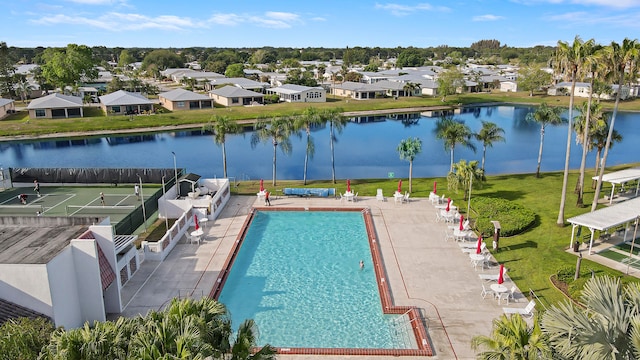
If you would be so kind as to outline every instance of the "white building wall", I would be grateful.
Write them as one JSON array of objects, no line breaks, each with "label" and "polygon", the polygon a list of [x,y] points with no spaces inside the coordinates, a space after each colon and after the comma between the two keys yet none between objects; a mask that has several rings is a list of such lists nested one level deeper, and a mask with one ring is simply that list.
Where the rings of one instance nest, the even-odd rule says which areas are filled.
[{"label": "white building wall", "polygon": [[0,298],[8,301],[13,302],[53,318],[54,313],[52,303],[51,294],[49,290],[49,282],[47,274],[47,269],[45,264],[0,264]]},{"label": "white building wall", "polygon": [[[53,319],[56,326],[62,326],[67,329],[80,327],[87,319],[83,319],[79,295],[73,252],[72,247],[67,247],[62,251],[47,264],[47,270],[49,281],[49,287],[51,294],[53,309]],[[88,240],[83,240],[89,242]]]},{"label": "white building wall", "polygon": [[[103,295],[101,290],[101,296],[104,296],[104,307],[108,313],[120,313],[122,310],[122,306],[120,294],[121,283],[120,274],[117,267],[117,259],[115,251],[115,245],[113,241],[113,230],[112,226],[107,224],[108,225],[93,225],[89,227],[97,242],[100,246],[104,254],[116,276],[116,280],[111,285],[104,293]],[[102,290],[99,269],[98,265],[98,284]]]}]

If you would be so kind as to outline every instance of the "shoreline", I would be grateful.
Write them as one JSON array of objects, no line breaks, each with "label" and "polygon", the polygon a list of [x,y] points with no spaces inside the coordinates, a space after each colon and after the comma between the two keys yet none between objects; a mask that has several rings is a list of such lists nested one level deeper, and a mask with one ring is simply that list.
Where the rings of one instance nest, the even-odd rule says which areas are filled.
[{"label": "shoreline", "polygon": [[[36,135],[13,135],[0,137],[0,142],[23,141],[32,141],[71,138],[88,137],[129,134],[138,134],[177,131],[201,128],[205,123],[198,124],[186,124],[166,126],[148,127],[144,127],[132,129],[112,130],[102,130],[75,132],[66,132]],[[362,116],[376,114],[406,113],[413,112],[449,110],[454,110],[463,107],[463,105],[452,106],[450,105],[443,105],[441,106],[431,106],[374,110],[344,112],[342,116]],[[237,120],[238,124],[253,124],[256,119]],[[478,106],[499,105],[504,103],[479,103],[472,106]]]}]

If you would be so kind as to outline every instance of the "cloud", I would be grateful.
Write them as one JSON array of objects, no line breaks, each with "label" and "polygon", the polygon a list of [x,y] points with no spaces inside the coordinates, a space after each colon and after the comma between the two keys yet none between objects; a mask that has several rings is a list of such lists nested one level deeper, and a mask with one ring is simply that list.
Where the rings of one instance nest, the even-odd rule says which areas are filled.
[{"label": "cloud", "polygon": [[79,4],[92,5],[115,5],[117,4],[126,5],[127,0],[66,0],[66,1],[75,3]]},{"label": "cloud", "polygon": [[314,21],[319,21],[323,22],[328,20],[327,19],[323,17],[314,17],[309,20]]},{"label": "cloud", "polygon": [[201,26],[203,25],[194,22],[189,18],[180,17],[168,15],[163,15],[155,17],[150,17],[145,15],[130,13],[125,13],[111,12],[95,18],[91,17],[77,16],[60,14],[44,16],[38,19],[31,20],[32,23],[46,25],[68,24],[88,26],[116,32],[123,31],[150,29],[180,31]]},{"label": "cloud", "polygon": [[375,8],[381,10],[390,12],[393,16],[404,16],[409,15],[416,12],[423,11],[449,11],[450,9],[446,7],[440,6],[433,6],[427,3],[423,3],[415,5],[407,5],[392,3],[380,4],[376,3]]},{"label": "cloud", "polygon": [[627,9],[629,8],[640,7],[640,0],[511,0],[512,2],[517,3],[528,5],[533,5],[542,3],[546,3],[562,5],[566,5],[571,4],[571,5],[594,6],[606,7],[620,9]]},{"label": "cloud", "polygon": [[584,11],[585,12],[569,12],[551,16],[544,18],[547,20],[557,22],[568,26],[603,25],[610,27],[634,29],[640,28],[640,12],[636,12],[620,14],[593,16],[592,13]]},{"label": "cloud", "polygon": [[209,18],[209,22],[220,25],[234,26],[245,23],[252,24],[262,27],[273,28],[290,28],[296,24],[303,23],[299,15],[287,12],[279,12],[269,11],[260,16],[243,14],[241,15],[231,13],[229,14],[214,14]]},{"label": "cloud", "polygon": [[474,16],[472,19],[472,21],[495,21],[500,20],[505,18],[502,16],[494,15],[490,14],[486,14],[484,15]]}]

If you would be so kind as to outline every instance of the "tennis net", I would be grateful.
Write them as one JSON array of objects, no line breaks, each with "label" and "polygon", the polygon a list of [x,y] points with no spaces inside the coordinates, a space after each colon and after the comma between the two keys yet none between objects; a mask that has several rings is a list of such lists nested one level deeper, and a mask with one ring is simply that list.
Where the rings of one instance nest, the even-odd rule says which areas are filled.
[{"label": "tennis net", "polygon": [[84,215],[93,215],[116,214],[120,214],[125,215],[133,211],[137,207],[132,205],[112,206],[91,206],[87,205],[83,206],[77,205],[66,205],[66,213],[68,216],[77,214]]},{"label": "tennis net", "polygon": [[18,214],[23,215],[27,214],[30,215],[34,215],[34,216],[38,214],[38,212],[42,214],[44,211],[44,206],[37,204],[29,204],[25,205],[0,205],[0,213],[5,214]]}]

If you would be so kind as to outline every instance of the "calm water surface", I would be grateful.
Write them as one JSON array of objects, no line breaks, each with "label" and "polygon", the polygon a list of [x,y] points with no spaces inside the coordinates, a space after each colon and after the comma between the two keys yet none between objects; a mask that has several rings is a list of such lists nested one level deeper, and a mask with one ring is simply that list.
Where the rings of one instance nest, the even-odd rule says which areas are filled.
[{"label": "calm water surface", "polygon": [[[196,131],[159,133],[141,136],[121,136],[72,140],[0,143],[0,167],[112,167],[173,168],[173,150],[176,154],[177,166],[205,177],[223,177],[221,149],[215,144],[211,135]],[[391,171],[396,178],[407,178],[409,169],[408,162],[400,160],[396,149],[400,141],[410,136],[423,140],[423,151],[414,161],[414,177],[445,176],[449,168],[449,153],[435,136],[434,130],[437,119],[416,114],[407,120],[381,117],[369,122],[347,124],[335,143],[336,178],[387,178]],[[487,150],[486,169],[488,174],[535,172],[539,142],[539,126],[524,119],[534,108],[521,106],[495,106],[468,109],[454,118],[462,120],[475,132],[481,128],[481,120],[494,122],[504,129],[506,142],[496,144]],[[251,147],[251,130],[243,134],[229,136],[227,140],[228,176],[240,179],[270,179],[272,174],[272,160],[273,148],[270,142]],[[636,145],[640,142],[640,114],[619,112],[614,127],[624,138],[623,142],[614,145],[609,154],[607,164],[612,165],[639,161]],[[542,171],[555,171],[564,169],[567,127],[562,126],[546,128],[542,167]],[[308,179],[331,179],[329,128],[324,126],[311,132],[315,145],[315,155],[309,164]],[[305,136],[292,136],[292,154],[288,155],[277,149],[277,179],[303,179]],[[458,146],[455,151],[455,160],[481,160],[483,147],[477,142],[477,153]],[[578,169],[582,151],[573,138],[570,168]],[[592,169],[595,162],[595,151],[589,154],[587,165]]]}]

